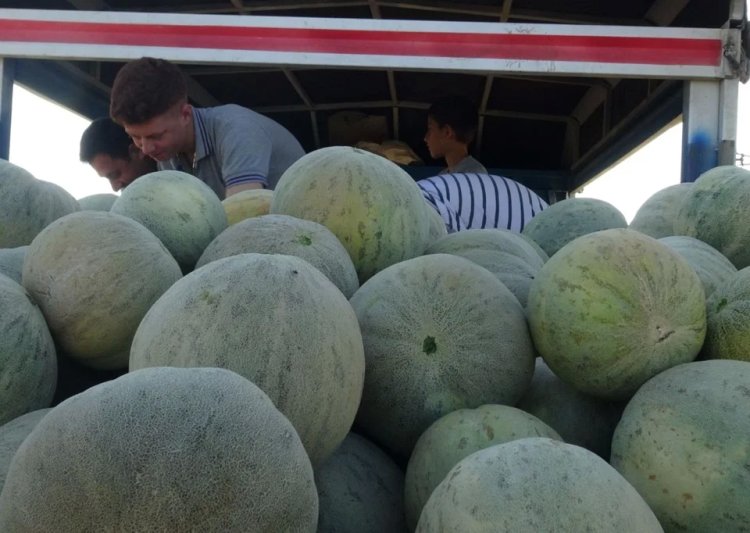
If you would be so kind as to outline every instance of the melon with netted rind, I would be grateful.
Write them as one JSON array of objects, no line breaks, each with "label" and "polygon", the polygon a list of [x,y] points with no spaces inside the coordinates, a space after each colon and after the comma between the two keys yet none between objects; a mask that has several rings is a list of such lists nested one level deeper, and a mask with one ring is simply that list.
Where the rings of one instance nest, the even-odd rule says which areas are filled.
[{"label": "melon with netted rind", "polygon": [[401,262],[380,272],[361,286],[351,299],[362,330],[366,361],[365,385],[357,420],[358,427],[376,442],[398,457],[408,458],[419,436],[436,420],[454,410],[495,403],[512,405],[519,399],[531,380],[535,355],[523,310],[516,297],[489,271],[464,258],[447,254],[432,254]]},{"label": "melon with netted rind", "polygon": [[483,449],[462,460],[449,472],[430,497],[421,515],[416,532],[507,533],[548,531],[606,533],[658,533],[664,531],[644,500],[628,482],[603,459],[583,448],[547,438],[535,437],[516,440]]},{"label": "melon with netted rind", "polygon": [[28,412],[49,406],[54,394],[57,376],[57,365],[55,344],[42,314],[21,285],[0,273],[0,355],[0,425]]},{"label": "melon with netted rind", "polygon": [[80,532],[85,531],[211,531],[233,532],[262,531],[316,532],[318,502],[311,464],[293,427],[261,390],[238,374],[219,368],[157,368],[137,371],[92,388],[61,403],[45,415],[20,446],[11,463],[0,499],[0,530],[7,533],[26,531]]},{"label": "melon with netted rind", "polygon": [[300,158],[284,172],[275,189],[270,213],[283,214],[318,222],[332,231],[348,251],[362,282],[377,272],[395,263],[421,255],[429,242],[429,223],[425,213],[425,201],[416,183],[406,171],[387,159],[364,150],[345,146],[332,146],[313,151]]},{"label": "melon with netted rind", "polygon": [[307,261],[323,273],[349,298],[359,286],[356,270],[346,250],[334,234],[323,225],[310,221],[284,215],[263,215],[243,220],[231,226],[218,235],[206,248],[196,264],[196,269],[214,260],[244,253],[279,254],[296,256]]},{"label": "melon with netted rind", "polygon": [[737,272],[737,268],[722,254],[717,250],[704,242],[690,236],[668,236],[658,240],[673,249],[683,257],[697,273],[703,285],[707,299],[717,287],[733,276]]},{"label": "melon with netted rind", "polygon": [[627,399],[648,379],[672,366],[691,361],[696,357],[704,341],[706,326],[705,293],[699,277],[684,258],[657,240],[631,229],[609,229],[579,237],[561,249],[545,263],[530,288],[527,311],[531,333],[538,351],[555,374],[581,392],[609,399]]},{"label": "melon with netted rind", "polygon": [[314,472],[319,498],[319,519],[317,533],[355,532],[362,533],[407,533],[404,517],[404,473],[390,457],[375,445],[360,435],[350,432],[331,457]]},{"label": "melon with netted rind", "polygon": [[601,230],[627,227],[627,222],[623,214],[614,206],[606,201],[590,198],[571,197],[555,203],[536,215],[524,226],[522,233],[536,242],[550,258],[566,244],[578,237]]},{"label": "melon with netted rind", "polygon": [[720,284],[707,300],[707,332],[701,355],[705,358],[714,359],[734,359],[750,362],[750,267],[745,267],[734,274]]},{"label": "melon with netted rind", "polygon": [[750,531],[750,363],[746,361],[713,360],[688,363],[666,370],[643,385],[629,402],[613,437],[611,463],[642,495],[668,532],[709,532],[736,533]]},{"label": "melon with netted rind", "polygon": [[43,417],[52,408],[44,408],[32,411],[15,418],[0,426],[0,491],[1,491],[7,474],[10,463],[17,450],[28,435]]},{"label": "melon with netted rind", "polygon": [[155,303],[144,317],[133,339],[130,358],[130,370],[152,366],[219,367],[230,369],[251,380],[269,395],[279,409],[295,426],[315,467],[333,452],[350,430],[361,398],[365,367],[362,339],[357,319],[347,299],[333,283],[307,261],[288,255],[242,254],[214,261],[196,270],[176,283]]},{"label": "melon with netted rind", "polygon": [[26,254],[22,277],[23,284],[42,311],[55,341],[65,353],[92,367],[109,369],[126,367],[132,338],[140,321],[159,296],[181,277],[179,266],[161,242],[142,225],[129,218],[109,212],[95,211],[81,211],[58,219],[42,231],[31,244]]},{"label": "melon with netted rind", "polygon": [[450,234],[435,242],[426,249],[426,254],[445,253],[463,257],[489,270],[517,297],[521,305],[525,307],[530,284],[545,262],[531,245],[519,233],[504,229],[471,229]]},{"label": "melon with netted rind", "polygon": [[692,181],[671,185],[659,190],[647,199],[638,209],[628,227],[641,232],[657,239],[675,235],[674,222],[682,201],[692,185]]},{"label": "melon with netted rind", "polygon": [[562,440],[555,430],[534,416],[514,407],[502,405],[485,405],[474,409],[461,409],[448,414],[435,422],[424,432],[417,442],[408,463],[405,479],[405,503],[407,522],[411,531],[415,528],[425,504],[434,490],[456,464],[473,453],[491,446],[523,438],[536,437],[543,437]]},{"label": "melon with netted rind", "polygon": [[161,170],[142,176],[129,185],[111,207],[111,212],[129,217],[143,225],[159,238],[181,266],[184,273],[190,271],[209,243],[227,227],[227,218],[223,205],[211,188],[197,178],[184,172],[169,170]]}]

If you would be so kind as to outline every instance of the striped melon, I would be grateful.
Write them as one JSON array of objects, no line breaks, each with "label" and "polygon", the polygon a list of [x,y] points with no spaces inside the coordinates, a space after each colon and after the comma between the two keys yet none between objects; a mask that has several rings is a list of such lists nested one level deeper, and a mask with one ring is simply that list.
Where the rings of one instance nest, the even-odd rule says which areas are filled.
[{"label": "striped melon", "polygon": [[159,368],[133,372],[72,397],[48,412],[18,449],[12,461],[0,499],[0,531],[11,533],[26,531],[55,532],[112,531],[261,531],[316,532],[318,503],[312,468],[294,428],[263,392],[247,380],[230,371],[214,368],[189,369]]},{"label": "striped melon", "polygon": [[364,358],[362,340],[357,319],[348,301],[332,282],[306,261],[287,255],[241,254],[212,262],[193,272],[172,286],[152,307],[143,319],[133,339],[130,360],[130,370],[153,366],[218,367],[230,369],[251,380],[269,395],[279,409],[294,424],[313,464],[317,466],[334,451],[350,430],[361,396],[364,376]]},{"label": "striped melon", "polygon": [[312,151],[298,160],[284,172],[276,187],[271,205],[271,213],[289,215],[317,222],[327,227],[337,236],[349,253],[361,282],[390,265],[422,254],[429,241],[428,219],[425,215],[425,202],[417,185],[405,171],[387,159],[364,150],[341,146],[334,146]]}]

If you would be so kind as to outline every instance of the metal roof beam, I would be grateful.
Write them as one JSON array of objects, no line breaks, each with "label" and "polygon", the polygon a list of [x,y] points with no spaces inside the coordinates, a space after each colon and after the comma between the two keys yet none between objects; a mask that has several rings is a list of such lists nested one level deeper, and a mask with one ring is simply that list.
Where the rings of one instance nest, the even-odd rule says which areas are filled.
[{"label": "metal roof beam", "polygon": [[103,0],[68,0],[68,3],[78,10],[109,10],[112,8]]},{"label": "metal roof beam", "polygon": [[658,26],[669,26],[684,8],[689,4],[689,0],[655,0],[644,16],[645,20],[649,21]]}]

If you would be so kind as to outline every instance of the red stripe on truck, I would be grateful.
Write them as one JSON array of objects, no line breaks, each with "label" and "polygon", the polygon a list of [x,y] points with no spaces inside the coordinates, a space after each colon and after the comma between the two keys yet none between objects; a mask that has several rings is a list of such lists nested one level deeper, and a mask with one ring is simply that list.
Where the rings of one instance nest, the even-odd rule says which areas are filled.
[{"label": "red stripe on truck", "polygon": [[546,35],[517,33],[509,34],[479,34],[475,33],[302,28],[252,27],[48,21],[0,19],[0,41],[103,45],[146,46],[254,51],[399,56],[497,59],[510,60],[565,61],[630,64],[719,66],[721,62],[722,42],[718,39],[621,36]]}]

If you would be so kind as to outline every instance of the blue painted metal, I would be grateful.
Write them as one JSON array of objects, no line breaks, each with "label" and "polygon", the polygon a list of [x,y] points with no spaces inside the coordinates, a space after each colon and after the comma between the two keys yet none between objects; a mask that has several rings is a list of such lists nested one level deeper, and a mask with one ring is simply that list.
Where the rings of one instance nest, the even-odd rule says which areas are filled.
[{"label": "blue painted metal", "polygon": [[715,137],[704,131],[698,131],[693,133],[687,142],[686,148],[683,152],[683,165],[682,182],[693,182],[704,172],[718,165],[718,148]]}]

